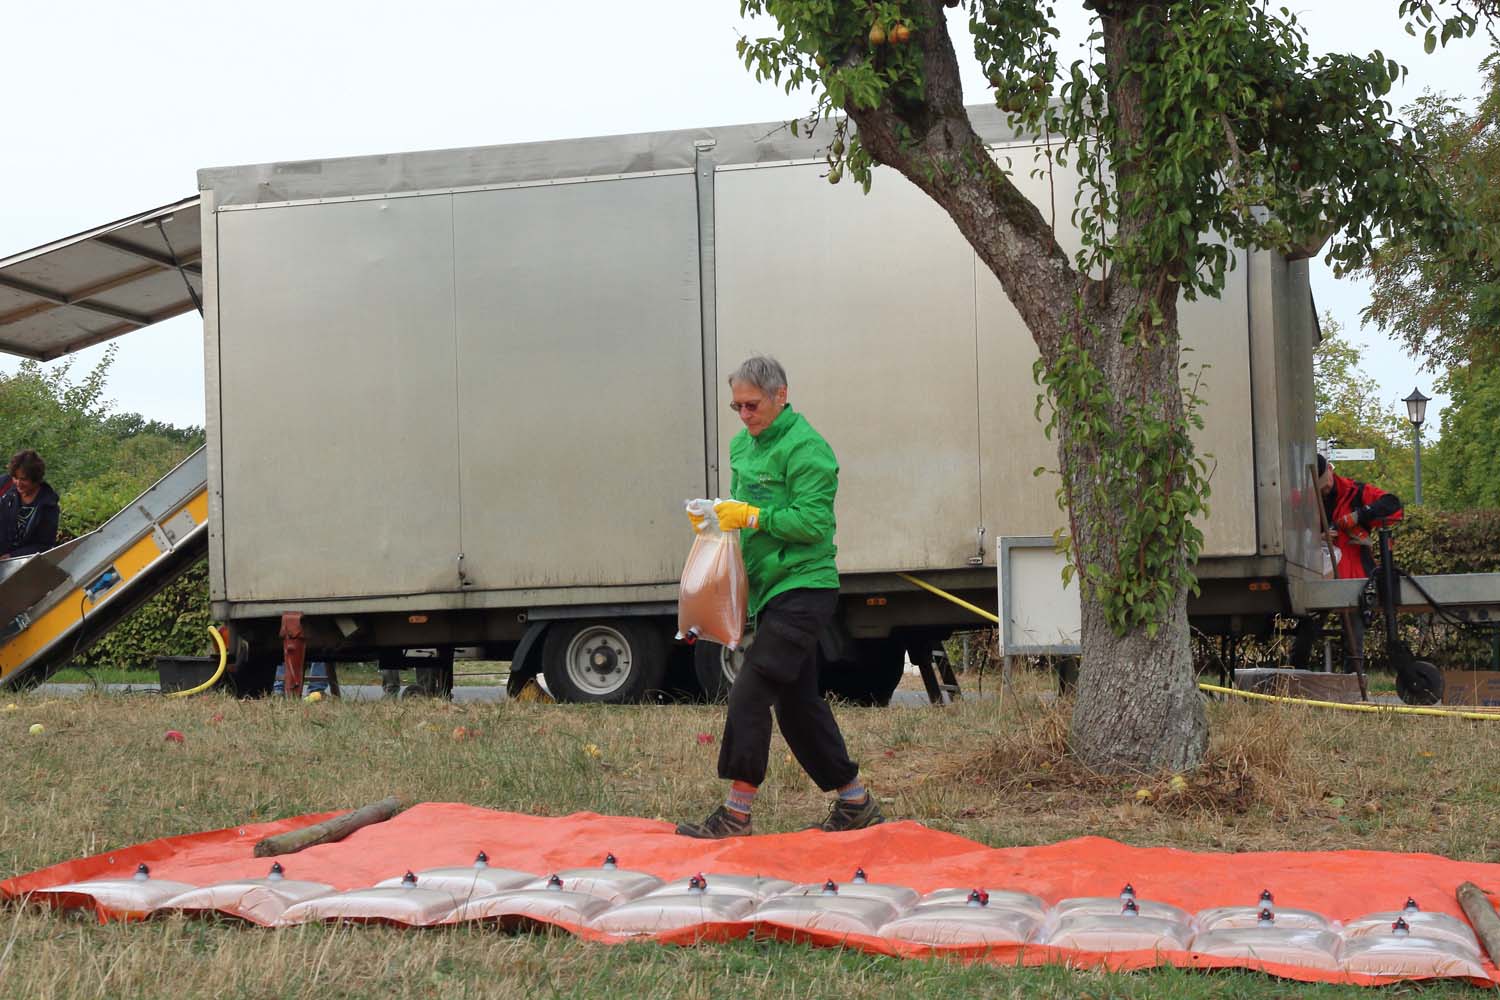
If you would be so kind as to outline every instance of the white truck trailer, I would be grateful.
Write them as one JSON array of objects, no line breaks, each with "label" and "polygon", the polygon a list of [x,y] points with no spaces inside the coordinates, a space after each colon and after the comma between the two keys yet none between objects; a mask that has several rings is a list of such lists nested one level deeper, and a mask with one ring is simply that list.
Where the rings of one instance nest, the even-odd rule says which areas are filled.
[{"label": "white truck trailer", "polygon": [[[978,619],[902,579],[909,573],[985,608],[996,607],[996,554],[1047,538],[1065,520],[1055,504],[1054,452],[1035,416],[1034,343],[1002,291],[942,211],[894,171],[879,169],[871,192],[826,182],[821,140],[768,124],[202,170],[199,195],[0,261],[0,349],[46,359],[201,306],[205,334],[207,450],[162,484],[173,499],[146,526],[205,504],[213,613],[236,629],[234,675],[242,690],[263,690],[281,656],[284,615],[315,658],[403,661],[402,650],[472,646],[513,663],[513,686],[541,672],[562,699],[624,701],[673,684],[722,693],[735,662],[718,647],[673,645],[677,580],[690,540],[683,499],[728,494],[727,444],[736,429],[724,376],[750,353],[774,354],[788,367],[791,400],[831,442],[842,464],[837,511],[843,611],[824,644],[826,685],[843,694],[881,702],[899,680],[903,657]],[[1187,362],[1203,366],[1204,427],[1196,442],[1214,468],[1192,623],[1208,635],[1263,634],[1278,611],[1353,602],[1347,594],[1310,598],[1317,512],[1305,483],[1313,454],[1312,353],[1318,334],[1305,263],[1239,250],[1222,297],[1180,310]],[[135,537],[168,538],[175,568],[203,550],[200,531],[184,549],[169,531],[108,528],[56,590],[17,616],[0,683],[45,673],[148,593],[162,573],[133,579],[111,554]],[[991,108],[970,109],[976,126],[1071,247],[1075,177]],[[42,632],[27,627],[51,605],[72,608]],[[99,607],[66,597],[82,587]]]},{"label": "white truck trailer", "polygon": [[[1061,522],[1054,476],[1032,474],[1056,459],[1035,415],[1034,341],[997,284],[940,208],[892,170],[879,170],[872,191],[827,183],[821,141],[765,124],[491,147],[208,169],[199,172],[206,349],[210,568],[215,616],[235,622],[248,643],[241,670],[262,669],[279,658],[282,615],[299,613],[309,646],[322,656],[364,658],[405,648],[482,644],[565,699],[619,701],[661,687],[673,650],[676,581],[691,538],[681,505],[685,497],[728,495],[727,444],[737,428],[724,376],[752,352],[776,355],[789,370],[791,400],[829,440],[841,460],[837,538],[844,599],[839,631],[825,643],[834,688],[881,701],[899,679],[904,652],[976,620],[898,578],[909,572],[984,606],[994,606],[997,539],[1049,535]],[[1213,463],[1213,495],[1192,619],[1207,632],[1253,631],[1287,605],[1287,582],[1314,564],[1315,508],[1297,490],[1314,455],[1311,352],[1318,336],[1305,264],[1239,251],[1222,298],[1182,308],[1186,360],[1204,366],[1205,426],[1196,443]],[[976,125],[1071,246],[1074,176],[990,109],[973,109]],[[722,649],[700,649],[697,674],[712,694],[723,684]]]}]

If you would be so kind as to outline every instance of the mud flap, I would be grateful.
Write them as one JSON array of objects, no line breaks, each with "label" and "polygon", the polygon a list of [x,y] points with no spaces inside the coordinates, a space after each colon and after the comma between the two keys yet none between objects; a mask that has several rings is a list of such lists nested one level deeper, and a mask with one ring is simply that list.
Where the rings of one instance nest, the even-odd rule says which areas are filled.
[{"label": "mud flap", "polygon": [[[528,686],[537,687],[535,678],[542,673],[543,665],[542,656],[543,640],[551,622],[542,621],[530,623],[513,653],[510,673],[507,682],[507,696],[519,699]],[[541,694],[539,687],[536,694]]]}]

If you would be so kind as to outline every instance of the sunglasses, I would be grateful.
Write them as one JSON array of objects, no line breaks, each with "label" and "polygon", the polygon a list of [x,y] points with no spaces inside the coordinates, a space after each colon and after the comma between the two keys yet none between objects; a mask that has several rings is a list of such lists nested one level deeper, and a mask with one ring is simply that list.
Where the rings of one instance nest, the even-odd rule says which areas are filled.
[{"label": "sunglasses", "polygon": [[755,413],[761,405],[761,401],[752,401],[748,402],[731,402],[728,407],[738,414],[743,413]]}]

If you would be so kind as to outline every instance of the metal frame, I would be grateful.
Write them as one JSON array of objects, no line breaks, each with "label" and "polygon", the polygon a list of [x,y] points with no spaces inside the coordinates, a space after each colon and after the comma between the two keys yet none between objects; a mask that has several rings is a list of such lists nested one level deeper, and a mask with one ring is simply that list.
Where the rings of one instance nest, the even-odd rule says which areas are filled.
[{"label": "metal frame", "polygon": [[[1500,572],[1414,576],[1414,580],[1431,595],[1432,599],[1446,608],[1480,610],[1475,620],[1488,620],[1491,614],[1500,619]],[[1357,608],[1366,579],[1293,579],[1288,582],[1294,612],[1299,613]],[[1396,609],[1401,612],[1423,612],[1433,610],[1431,604],[1410,580],[1402,578]]]},{"label": "metal frame", "polygon": [[[178,270],[202,281],[201,251],[194,247],[177,258],[121,238],[119,234],[136,226],[149,225],[180,214],[199,212],[200,199],[197,195],[0,260],[0,287],[31,301],[0,313],[0,350],[37,360],[49,360],[196,309],[191,293],[174,300],[166,307],[147,312],[98,301],[105,293],[127,294],[136,283]],[[51,346],[30,342],[38,333],[27,328],[27,320],[60,309],[69,309],[115,320],[114,324],[53,345],[57,333],[40,338]],[[85,275],[79,284],[44,284],[23,274],[45,257],[53,271],[73,265]],[[77,259],[91,247],[101,247],[129,262],[103,271],[97,263]]]},{"label": "metal frame", "polygon": [[719,464],[718,457],[719,411],[716,405],[718,375],[715,216],[715,176],[718,169],[714,156],[716,141],[704,138],[693,143],[697,160],[695,172],[698,200],[701,323],[702,327],[704,441],[705,467],[705,497],[718,496]]}]

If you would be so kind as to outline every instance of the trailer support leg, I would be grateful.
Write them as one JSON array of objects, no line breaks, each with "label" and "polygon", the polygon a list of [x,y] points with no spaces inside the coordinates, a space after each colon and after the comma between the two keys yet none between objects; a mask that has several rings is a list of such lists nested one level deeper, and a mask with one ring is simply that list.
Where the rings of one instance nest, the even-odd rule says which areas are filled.
[{"label": "trailer support leg", "polygon": [[914,665],[919,669],[930,703],[934,705],[949,704],[961,697],[959,683],[945,655],[939,660],[928,642],[922,642],[908,648],[908,655]]},{"label": "trailer support leg", "polygon": [[286,696],[300,699],[302,692],[306,644],[303,628],[301,612],[283,613],[280,636],[283,642],[284,690]]}]

